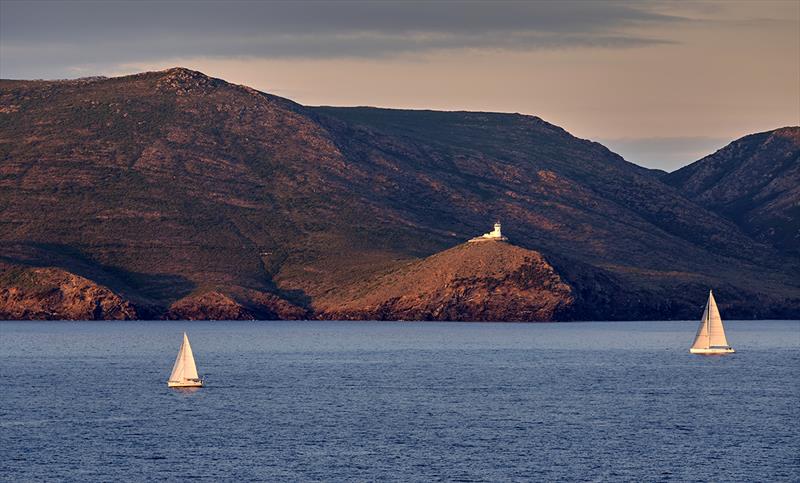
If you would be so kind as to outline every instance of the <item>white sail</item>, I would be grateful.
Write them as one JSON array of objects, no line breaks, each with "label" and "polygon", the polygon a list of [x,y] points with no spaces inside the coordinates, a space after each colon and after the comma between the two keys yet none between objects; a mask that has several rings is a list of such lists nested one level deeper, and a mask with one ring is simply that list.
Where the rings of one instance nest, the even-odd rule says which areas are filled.
[{"label": "white sail", "polygon": [[706,305],[694,342],[691,348],[694,349],[706,349],[710,347],[709,330],[709,315],[710,297]]},{"label": "white sail", "polygon": [[197,380],[199,377],[192,351],[187,334],[184,331],[184,338],[174,365],[169,379],[170,381],[179,382],[187,380]]},{"label": "white sail", "polygon": [[691,349],[698,350],[705,350],[713,348],[729,348],[720,314],[712,292],[710,291],[709,296],[698,331]]},{"label": "white sail", "polygon": [[710,292],[708,304],[709,306],[709,330],[709,343],[711,347],[728,347],[728,344],[724,330],[723,323],[719,311],[712,292]]}]

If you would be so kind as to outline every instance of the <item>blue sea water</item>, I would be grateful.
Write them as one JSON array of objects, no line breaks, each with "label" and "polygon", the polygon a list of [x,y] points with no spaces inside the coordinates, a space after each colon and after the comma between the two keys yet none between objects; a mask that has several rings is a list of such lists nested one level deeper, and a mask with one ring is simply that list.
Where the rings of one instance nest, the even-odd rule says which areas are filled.
[{"label": "blue sea water", "polygon": [[[687,352],[698,322],[612,322],[539,324],[328,322],[0,322],[0,480],[135,480],[394,481],[800,481],[800,321],[725,321],[729,339],[738,352],[726,357],[693,356]],[[167,389],[166,382],[185,328],[189,333],[200,372],[207,377],[207,387],[193,392]]]}]

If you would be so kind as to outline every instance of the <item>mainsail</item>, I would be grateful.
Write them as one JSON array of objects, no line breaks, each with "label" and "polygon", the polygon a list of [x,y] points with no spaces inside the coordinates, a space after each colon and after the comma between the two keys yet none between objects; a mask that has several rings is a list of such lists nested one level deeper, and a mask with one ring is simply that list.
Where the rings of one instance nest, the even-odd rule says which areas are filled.
[{"label": "mainsail", "polygon": [[710,290],[709,296],[702,320],[692,347],[692,349],[707,349],[713,347],[729,347],[724,330],[722,320],[712,292]]},{"label": "mainsail", "polygon": [[197,380],[199,378],[192,351],[187,334],[184,332],[183,340],[171,374],[169,380],[177,382],[187,380]]}]

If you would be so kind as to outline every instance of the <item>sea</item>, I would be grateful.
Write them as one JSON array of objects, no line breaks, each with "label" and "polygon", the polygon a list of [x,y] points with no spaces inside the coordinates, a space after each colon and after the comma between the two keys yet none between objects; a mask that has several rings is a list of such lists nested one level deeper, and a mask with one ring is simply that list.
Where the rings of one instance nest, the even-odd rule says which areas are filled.
[{"label": "sea", "polygon": [[[15,481],[365,481],[699,481],[800,481],[800,321],[726,321],[727,338],[738,352],[727,356],[697,356],[688,354],[698,321],[548,323],[308,322],[232,322],[131,322],[0,322],[0,480]],[[198,390],[172,390],[165,385],[180,345],[187,330],[206,387]]]}]

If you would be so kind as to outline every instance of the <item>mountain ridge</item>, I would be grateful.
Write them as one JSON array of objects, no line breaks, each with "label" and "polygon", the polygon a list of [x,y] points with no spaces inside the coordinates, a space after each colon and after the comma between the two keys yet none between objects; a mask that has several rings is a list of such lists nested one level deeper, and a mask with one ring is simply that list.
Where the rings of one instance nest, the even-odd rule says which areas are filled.
[{"label": "mountain ridge", "polygon": [[[512,114],[311,107],[180,68],[101,80],[73,81],[0,81],[0,244],[4,248],[0,263],[8,267],[60,266],[99,281],[131,302],[146,317],[165,317],[176,303],[186,317],[211,313],[180,300],[208,303],[247,317],[297,318],[335,312],[323,302],[340,298],[340,292],[358,280],[373,281],[405,264],[413,263],[448,249],[485,230],[493,219],[501,218],[513,244],[543,254],[585,300],[595,300],[599,313],[611,318],[660,318],[692,313],[709,284],[730,296],[732,313],[754,314],[763,300],[774,314],[794,313],[800,306],[800,288],[790,274],[798,259],[753,238],[734,222],[702,207],[645,168],[631,164],[598,143],[579,139],[537,117]],[[591,315],[591,304],[583,303],[581,313]]]},{"label": "mountain ridge", "polygon": [[771,244],[781,249],[790,250],[800,253],[800,127],[789,126],[769,131],[748,135],[734,141],[717,151],[666,176],[663,181],[676,187],[690,199],[709,206],[718,213],[732,220],[745,231],[760,241]]}]

